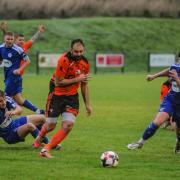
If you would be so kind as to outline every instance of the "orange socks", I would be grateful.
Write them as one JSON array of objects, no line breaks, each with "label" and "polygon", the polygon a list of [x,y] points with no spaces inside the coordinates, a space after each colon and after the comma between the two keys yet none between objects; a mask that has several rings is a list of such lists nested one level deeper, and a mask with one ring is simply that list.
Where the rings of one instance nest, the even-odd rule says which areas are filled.
[{"label": "orange socks", "polygon": [[45,144],[45,149],[49,150],[57,145],[66,137],[68,133],[67,133],[62,129],[60,129],[51,139],[51,140],[46,146]]},{"label": "orange socks", "polygon": [[44,123],[43,125],[40,132],[39,131],[39,136],[43,138],[43,136],[44,138],[47,132],[46,127],[46,126]]}]

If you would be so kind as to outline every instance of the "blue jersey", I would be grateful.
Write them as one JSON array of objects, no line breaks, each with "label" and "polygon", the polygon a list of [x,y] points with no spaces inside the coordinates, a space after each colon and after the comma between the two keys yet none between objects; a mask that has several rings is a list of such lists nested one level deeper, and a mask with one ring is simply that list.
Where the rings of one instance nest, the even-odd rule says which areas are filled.
[{"label": "blue jersey", "polygon": [[[180,92],[180,88],[178,86],[176,81],[172,79],[171,80],[172,83],[171,92],[174,92],[179,93]],[[170,70],[176,70],[177,73],[179,78],[180,78],[180,64],[173,64],[170,68]]]},{"label": "blue jersey", "polygon": [[[163,101],[160,106],[159,112],[164,112],[168,113],[170,117],[173,116],[173,118],[176,122],[179,121],[180,123],[180,88],[178,86],[176,81],[172,78],[171,79],[172,84],[170,92],[165,97]],[[180,64],[173,64],[170,68],[170,70],[176,70],[177,73],[179,78],[180,78]]]},{"label": "blue jersey", "polygon": [[5,43],[4,42],[1,46],[0,44],[0,58],[3,62],[2,61],[4,68],[4,77],[6,82],[6,80],[10,81],[14,81],[15,79],[19,79],[23,78],[19,75],[15,75],[14,76],[13,71],[19,68],[20,67],[20,63],[22,59],[26,61],[30,59],[29,58],[25,53],[23,49],[15,44],[12,45],[12,47],[6,47]]},{"label": "blue jersey", "polygon": [[5,114],[6,112],[12,110],[10,109],[15,109],[17,107],[17,103],[11,98],[7,96],[6,97],[6,107],[4,109],[0,108],[0,137],[4,136],[9,130],[11,122],[12,122],[12,119],[8,117],[5,116]]}]

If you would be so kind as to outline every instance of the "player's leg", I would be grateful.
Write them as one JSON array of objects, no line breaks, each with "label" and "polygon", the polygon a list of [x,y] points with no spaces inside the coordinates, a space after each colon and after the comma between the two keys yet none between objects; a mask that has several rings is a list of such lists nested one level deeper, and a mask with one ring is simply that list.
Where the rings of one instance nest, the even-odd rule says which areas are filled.
[{"label": "player's leg", "polygon": [[[39,124],[43,124],[45,121],[45,116],[43,115],[28,115],[27,118],[28,119],[27,122],[32,124],[36,126],[36,129],[33,129],[35,130],[31,132],[31,134],[34,138],[38,138],[37,137],[39,134],[39,129],[37,127]],[[36,148],[38,148],[36,144],[33,143],[33,147]]]},{"label": "player's leg", "polygon": [[36,126],[35,125],[31,123],[28,123],[23,125],[19,127],[18,126],[17,132],[19,136],[19,137],[24,138],[31,132],[32,132],[36,130]]},{"label": "player's leg", "polygon": [[[68,134],[69,134],[72,129],[74,125],[75,120],[79,110],[79,104],[78,95],[73,95],[75,96],[71,96],[64,98],[59,98],[60,101],[58,101],[63,103],[61,107],[65,111],[61,114],[62,116],[62,123],[61,127],[51,139],[49,143],[43,148],[40,154],[40,156],[45,157],[51,158],[50,150],[55,146],[63,141]],[[67,107],[71,107],[72,108],[67,108]]]},{"label": "player's leg", "polygon": [[[47,117],[47,119],[46,123],[44,125],[42,124],[37,125],[37,127],[40,131],[40,134],[36,139],[33,144],[34,148],[39,147],[39,146],[43,141],[46,145],[49,141],[49,139],[45,136],[49,131],[53,130],[56,126],[57,121],[57,117],[55,117],[55,122],[53,119],[51,124],[50,119],[49,121]],[[48,111],[49,113],[50,106],[52,106],[51,103],[53,95],[54,85],[55,87],[54,82],[53,84],[50,80],[49,89],[50,90],[47,98],[46,107],[46,116],[48,117]]]},{"label": "player's leg", "polygon": [[[50,80],[49,85],[49,92],[46,103],[46,113],[47,111],[46,115],[48,116],[48,112],[50,104],[52,98],[54,93],[54,89],[55,85],[53,80]],[[50,126],[45,129],[52,130],[56,127],[57,122],[56,124],[57,120],[56,119],[56,122],[48,125],[48,126]],[[61,144],[56,145],[58,146],[53,147],[53,149],[58,150],[60,150],[62,148]],[[49,141],[48,142],[44,142],[45,140],[44,138],[43,141],[46,145]],[[48,120],[47,121],[48,123]]]},{"label": "player's leg", "polygon": [[49,93],[48,98],[46,106],[46,117],[47,115],[46,121],[43,125],[40,132],[38,137],[35,139],[34,143],[40,144],[42,141],[42,140],[48,132],[52,131],[56,126],[58,117],[60,114],[60,110],[61,102],[59,100],[58,96],[52,95],[54,96],[50,96],[50,95]]},{"label": "player's leg", "polygon": [[50,143],[49,142],[49,139],[47,139],[46,134],[51,131],[55,128],[57,123],[51,122],[50,124],[49,121],[46,121],[43,125],[38,135],[34,141],[33,143],[33,147],[35,148],[39,148],[41,146],[42,142],[46,144]]},{"label": "player's leg", "polygon": [[5,141],[9,144],[13,144],[15,143],[24,141],[24,138],[31,132],[33,132],[36,128],[37,127],[33,124],[31,123],[28,123],[27,118],[28,117],[24,116],[19,118],[18,118],[12,121],[11,126],[10,132],[5,139]]},{"label": "player's leg", "polygon": [[[46,108],[47,124],[46,123],[43,127],[41,126],[42,127],[38,130],[41,130],[42,128],[41,134],[42,135],[37,138],[37,142],[41,142],[42,141],[42,137],[44,137],[45,136],[47,132],[51,131],[56,127],[57,121],[57,117],[53,118],[48,118],[49,114],[49,110],[51,105],[52,107],[51,102],[53,95],[54,83],[51,83],[50,81],[50,91],[48,95],[46,104]],[[43,143],[47,144],[49,141],[47,143],[45,142]],[[53,88],[52,86],[53,84]]]},{"label": "player's leg", "polygon": [[27,123],[31,123],[35,125],[36,126],[40,124],[44,124],[45,122],[45,116],[41,114],[35,114],[31,115],[28,115],[27,118]]},{"label": "player's leg", "polygon": [[24,137],[30,132],[34,135],[35,139],[38,135],[39,133],[39,131],[36,126],[39,124],[43,124],[45,121],[45,116],[43,115],[38,114],[36,115],[30,115],[26,116],[27,122],[27,123],[19,127],[18,127],[17,131],[20,137]]},{"label": "player's leg", "polygon": [[145,130],[141,138],[137,142],[133,143],[127,145],[127,148],[132,150],[133,149],[142,148],[146,140],[147,140],[154,135],[157,129],[167,120],[171,117],[174,111],[171,101],[169,100],[167,96],[164,99],[163,103],[161,105],[158,113],[157,114],[155,118],[148,126]]},{"label": "player's leg", "polygon": [[[37,127],[39,125],[43,125],[45,122],[45,116],[40,114],[35,114],[33,115],[28,115],[27,118],[27,122],[30,123],[34,124],[36,126],[36,129],[35,130],[31,132],[31,135],[35,138],[37,138],[39,134],[39,129]],[[43,136],[42,142],[46,144],[50,141],[49,140],[46,136],[44,138]],[[42,144],[33,143],[33,147],[35,148],[39,148],[41,145]]]},{"label": "player's leg", "polygon": [[39,132],[39,131],[36,126],[37,125],[41,123],[44,123],[45,121],[45,116],[43,115],[29,115],[25,117],[22,117],[16,120],[15,123],[14,128],[17,129],[17,135],[18,135],[20,139],[22,139],[28,135],[30,133],[32,134],[35,139],[38,136]]},{"label": "player's leg", "polygon": [[[27,108],[37,113],[38,114],[45,114],[44,110],[41,110],[37,108],[37,107],[32,104],[31,103],[31,102],[26,99],[24,99],[21,92],[22,92],[22,86],[19,82],[19,85],[15,86],[17,87],[15,92],[13,98],[18,104]],[[38,133],[42,126],[42,123],[41,123],[37,125],[36,125],[38,129],[35,131],[34,131],[31,133],[34,138],[36,138]],[[49,141],[50,140],[46,137],[44,137],[43,142],[47,144]]]},{"label": "player's leg", "polygon": [[132,150],[133,149],[142,148],[143,144],[144,146],[145,141],[152,137],[155,133],[156,131],[164,121],[166,121],[169,117],[168,113],[164,112],[159,112],[156,116],[154,120],[148,125],[144,132],[142,136],[137,142],[129,144],[128,144],[127,148]]},{"label": "player's leg", "polygon": [[69,113],[63,113],[62,116],[63,119],[61,127],[57,132],[51,139],[49,143],[46,146],[45,144],[45,149],[51,150],[52,148],[63,141],[65,137],[69,134],[72,129],[74,125],[75,117],[73,114]]},{"label": "player's leg", "polygon": [[143,139],[142,141],[143,143],[146,139],[147,140],[154,135],[156,131],[165,121],[169,119],[169,114],[165,112],[159,112],[156,116],[154,120],[152,120],[154,121],[150,123],[144,132],[142,138]]},{"label": "player's leg", "polygon": [[51,153],[50,155],[50,150],[54,147],[55,147],[62,142],[65,138],[70,132],[72,129],[74,125],[74,122],[76,117],[71,113],[63,113],[62,116],[63,119],[61,127],[53,136],[48,144],[46,144],[42,150],[41,149],[40,156],[43,157],[52,158]]},{"label": "player's leg", "polygon": [[19,105],[23,106],[32,111],[37,113],[38,114],[44,114],[44,111],[39,109],[39,108],[34,105],[28,100],[23,98],[22,93],[17,93],[17,94],[13,96],[13,98]]},{"label": "player's leg", "polygon": [[27,108],[32,111],[37,113],[38,114],[45,114],[44,110],[41,110],[34,105],[29,101],[28,100],[23,98],[22,93],[22,79],[19,79],[15,82],[14,82],[10,80],[6,80],[5,83],[5,92],[7,96],[13,97],[13,98],[18,104]]}]

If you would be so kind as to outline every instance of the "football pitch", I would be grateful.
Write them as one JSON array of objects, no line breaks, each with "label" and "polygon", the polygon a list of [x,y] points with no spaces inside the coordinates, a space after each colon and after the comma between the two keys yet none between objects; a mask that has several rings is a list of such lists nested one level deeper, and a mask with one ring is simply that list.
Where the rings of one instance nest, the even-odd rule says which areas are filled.
[{"label": "football pitch", "polygon": [[[47,159],[38,157],[39,150],[35,150],[31,147],[33,139],[29,134],[24,143],[9,145],[0,140],[0,179],[15,179],[19,180],[30,179],[47,180],[45,179],[76,180],[84,179],[87,180],[119,180],[123,179],[132,180],[152,180],[156,179],[160,180],[179,179],[180,175],[179,167],[180,161],[180,156],[174,155],[175,137],[175,133],[169,130],[159,129],[155,135],[146,143],[143,149],[131,151],[126,148],[127,144],[137,140],[142,134],[144,129],[154,117],[159,107],[159,93],[160,85],[166,78],[160,78],[150,82],[145,81],[146,74],[140,74],[130,73],[128,74],[106,74],[94,75],[89,84],[90,92],[90,98],[93,109],[93,113],[91,117],[86,117],[85,109],[80,95],[80,112],[75,124],[74,128],[67,138],[62,142],[63,148],[59,151],[52,150],[52,154],[56,159]],[[24,78],[23,91],[24,96],[40,107],[44,109],[48,90],[48,85],[51,74],[49,75],[30,76],[26,75]],[[102,168],[100,162],[100,157],[101,153],[108,150],[115,151],[119,156],[119,165],[115,168]],[[49,134],[50,138],[56,131],[60,124],[60,117],[56,130]],[[24,109],[24,114],[31,114],[31,112]],[[3,83],[1,79],[1,88],[3,88]]]}]

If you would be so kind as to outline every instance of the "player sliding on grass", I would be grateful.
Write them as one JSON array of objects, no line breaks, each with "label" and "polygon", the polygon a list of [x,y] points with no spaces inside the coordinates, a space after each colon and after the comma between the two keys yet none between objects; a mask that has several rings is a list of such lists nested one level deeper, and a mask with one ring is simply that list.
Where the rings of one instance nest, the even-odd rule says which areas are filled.
[{"label": "player sliding on grass", "polygon": [[4,139],[4,141],[8,143],[9,144],[13,144],[19,142],[25,141],[25,137],[30,133],[34,136],[34,138],[38,136],[39,131],[36,127],[36,125],[41,124],[43,124],[45,121],[45,116],[40,114],[24,116],[17,118],[14,120],[12,120],[12,117],[16,115],[20,115],[22,112],[22,108],[18,105],[16,103],[13,99],[7,96],[5,96],[4,92],[0,90],[0,137]]},{"label": "player sliding on grass", "polygon": [[79,111],[79,100],[78,89],[81,85],[81,91],[85,105],[87,114],[90,115],[92,111],[92,107],[90,105],[89,99],[89,95],[88,82],[90,77],[89,72],[89,65],[87,59],[83,56],[84,52],[84,42],[80,39],[76,39],[71,42],[71,51],[64,54],[60,57],[56,70],[55,77],[55,87],[53,93],[50,93],[49,95],[46,112],[47,115],[46,122],[43,126],[38,137],[36,138],[35,143],[40,144],[44,136],[49,132],[53,130],[56,126],[58,117],[61,113],[62,119],[62,123],[61,127],[48,144],[44,146],[40,153],[40,156],[50,158],[52,158],[50,151],[53,147],[61,142],[69,133],[72,129],[77,115]]},{"label": "player sliding on grass", "polygon": [[166,69],[160,72],[153,75],[148,75],[147,78],[148,81],[151,81],[158,77],[165,76],[167,76],[171,78],[172,86],[169,93],[167,95],[162,102],[160,106],[159,111],[152,122],[151,122],[145,130],[142,136],[138,141],[134,143],[128,144],[128,149],[133,149],[142,148],[146,140],[147,140],[154,135],[156,131],[160,126],[163,122],[167,121],[172,116],[176,123],[176,134],[177,138],[175,150],[175,153],[180,153],[180,60],[179,63],[171,66],[170,69]]},{"label": "player sliding on grass", "polygon": [[[27,108],[37,113],[37,114],[44,113],[43,111],[39,109],[35,106],[28,100],[23,98],[22,93],[22,77],[19,73],[27,66],[28,66],[30,61],[28,56],[25,53],[23,49],[15,44],[14,43],[14,34],[11,32],[7,32],[4,37],[4,42],[0,47],[0,63],[3,63],[4,69],[4,73],[5,91],[6,95],[12,97],[18,104]],[[20,68],[20,63],[23,58],[25,62]],[[48,143],[48,140],[46,136],[43,140],[44,143]],[[39,129],[42,127],[38,127]]]}]

